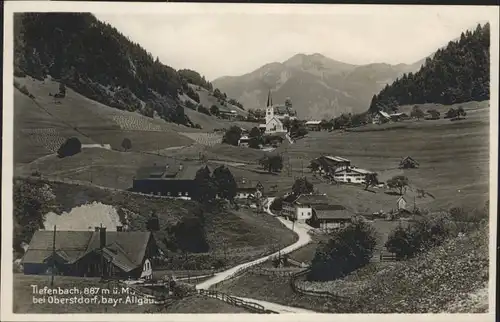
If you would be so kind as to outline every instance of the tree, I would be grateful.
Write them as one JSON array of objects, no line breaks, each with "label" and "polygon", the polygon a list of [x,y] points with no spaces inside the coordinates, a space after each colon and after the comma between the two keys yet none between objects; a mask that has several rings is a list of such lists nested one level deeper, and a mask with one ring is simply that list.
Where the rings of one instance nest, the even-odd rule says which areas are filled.
[{"label": "tree", "polygon": [[281,155],[275,155],[271,156],[265,156],[259,160],[259,164],[265,169],[267,169],[270,173],[272,172],[276,172],[281,171],[281,170],[283,166],[283,160]]},{"label": "tree", "polygon": [[210,170],[206,166],[199,169],[195,175],[194,184],[196,188],[193,193],[192,199],[204,204],[210,203],[214,201],[217,193],[217,187],[215,183],[214,183],[210,174]]},{"label": "tree", "polygon": [[369,263],[376,245],[376,234],[374,228],[366,222],[356,218],[349,226],[333,234],[328,243],[318,246],[314,257],[311,263],[310,271],[307,276],[307,279],[313,281],[326,281],[340,278]]},{"label": "tree", "polygon": [[431,115],[431,119],[436,120],[434,119],[439,119],[440,117],[440,112],[434,109],[431,109],[426,112],[430,115]]},{"label": "tree", "polygon": [[249,135],[250,138],[259,138],[261,136],[261,132],[258,127],[253,127],[250,132]]},{"label": "tree", "polygon": [[209,115],[211,115],[209,109],[208,109],[204,106],[205,105],[199,104],[197,108],[197,111],[204,114]]},{"label": "tree", "polygon": [[251,137],[248,143],[250,148],[255,149],[260,149],[261,141],[260,137]]},{"label": "tree", "polygon": [[13,226],[14,230],[13,241],[13,246],[15,250],[21,253],[24,251],[21,247],[21,242],[29,243],[35,231],[44,228],[45,214],[50,211],[54,211],[55,201],[55,197],[49,185],[40,181],[32,180],[23,180],[15,179],[13,187]]},{"label": "tree", "polygon": [[57,152],[58,157],[62,158],[65,157],[71,156],[81,152],[82,145],[79,139],[74,137],[67,139],[60,147]]},{"label": "tree", "polygon": [[389,235],[385,245],[388,251],[395,254],[397,260],[401,260],[406,259],[412,256],[416,253],[416,250],[412,244],[412,238],[410,230],[399,225],[389,234]]},{"label": "tree", "polygon": [[126,151],[131,149],[132,148],[132,144],[130,139],[126,138],[124,138],[121,145],[124,149]]},{"label": "tree", "polygon": [[291,128],[291,122],[289,118],[285,118],[282,123],[284,128],[285,129],[289,132]]},{"label": "tree", "polygon": [[387,181],[387,186],[391,189],[398,189],[400,195],[403,195],[403,192],[409,184],[409,181],[407,177],[402,175],[397,175]]},{"label": "tree", "polygon": [[232,145],[237,146],[242,134],[242,129],[237,126],[231,126],[225,133],[222,141],[223,143]]},{"label": "tree", "polygon": [[275,211],[280,211],[282,210],[283,200],[282,198],[278,197],[274,199],[270,206],[269,205],[270,210]]},{"label": "tree", "polygon": [[455,118],[457,115],[457,110],[453,109],[455,108],[450,108],[446,113],[444,118],[446,119],[449,118]]},{"label": "tree", "polygon": [[365,177],[365,186],[364,190],[369,190],[367,189],[371,186],[376,186],[379,182],[377,177],[377,173],[367,173]]},{"label": "tree", "polygon": [[463,108],[463,107],[460,106],[457,110],[456,116],[459,120],[463,115],[464,118],[467,114]]},{"label": "tree", "polygon": [[160,230],[160,226],[159,219],[155,211],[152,211],[149,219],[148,220],[146,225],[146,229],[149,231],[158,231]]},{"label": "tree", "polygon": [[298,196],[302,194],[309,194],[313,192],[314,190],[314,185],[307,180],[308,179],[304,177],[302,178],[297,178],[292,187],[292,193],[296,196]]},{"label": "tree", "polygon": [[214,170],[212,177],[217,188],[217,193],[219,197],[230,201],[234,201],[234,197],[236,196],[237,184],[232,174],[228,168],[222,165]]},{"label": "tree", "polygon": [[59,86],[59,91],[60,97],[64,98],[66,94],[66,87],[64,83],[60,83]]},{"label": "tree", "polygon": [[220,111],[218,107],[216,105],[212,105],[210,109],[210,114],[217,116],[219,116]]},{"label": "tree", "polygon": [[414,106],[413,108],[410,116],[413,118],[417,118],[417,120],[419,120],[425,116],[424,112],[417,106]]}]

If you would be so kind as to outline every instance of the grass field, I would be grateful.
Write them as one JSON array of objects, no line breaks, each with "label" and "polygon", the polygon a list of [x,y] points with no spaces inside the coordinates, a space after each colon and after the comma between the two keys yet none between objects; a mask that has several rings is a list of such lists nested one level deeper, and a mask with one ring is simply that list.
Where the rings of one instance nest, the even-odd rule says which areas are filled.
[{"label": "grass field", "polygon": [[[483,205],[488,198],[489,184],[489,127],[488,114],[483,111],[488,102],[469,103],[478,109],[468,109],[468,116],[477,112],[477,117],[471,117],[459,122],[447,122],[420,121],[418,126],[410,128],[397,128],[385,131],[343,132],[313,132],[287,149],[295,173],[300,173],[301,165],[307,166],[312,158],[324,155],[337,155],[350,159],[353,165],[363,168],[380,172],[382,180],[386,180],[393,175],[402,173],[408,177],[412,187],[426,190],[437,198],[416,199],[417,203],[430,210],[447,209],[453,206],[474,207]],[[324,192],[361,211],[365,208],[375,211],[379,211],[377,203],[391,204],[393,208],[396,197],[389,198],[381,189],[374,193],[359,191],[362,187],[341,186],[328,188],[320,185]],[[397,169],[400,159],[408,154],[420,163],[420,168],[401,171]],[[407,201],[412,205],[414,192],[408,190]]]},{"label": "grass field", "polygon": [[58,83],[48,80],[42,82],[29,78],[16,78],[16,82],[26,87],[30,93],[34,95],[34,100],[14,89],[15,137],[20,139],[15,141],[15,163],[25,163],[54,152],[64,140],[70,137],[77,137],[84,143],[110,144],[115,149],[121,149],[121,141],[127,137],[132,141],[132,150],[139,151],[150,151],[175,146],[187,145],[193,142],[191,139],[177,133],[182,132],[200,131],[184,126],[176,125],[157,119],[148,118],[137,113],[124,111],[109,107],[84,97],[68,88],[65,97],[56,104],[53,97],[49,96],[49,93],[58,93]]},{"label": "grass field", "polygon": [[[40,289],[46,286],[50,286],[50,276],[42,276],[14,274],[13,281],[14,285],[13,304],[13,313],[89,313],[202,313],[247,313],[244,309],[232,306],[221,301],[196,295],[177,300],[168,305],[152,304],[143,304],[119,303],[115,306],[111,304],[62,304],[48,303],[48,296],[46,295],[46,303],[34,303],[33,298],[34,297],[32,285],[36,285]],[[98,287],[102,289],[111,289],[118,284],[101,283],[99,278],[82,278],[76,277],[56,276],[54,280],[54,288],[69,289],[76,289],[83,293],[85,288],[94,287]],[[127,294],[105,295],[106,298],[121,299],[126,300]],[[59,295],[58,298],[69,298],[76,295]],[[36,298],[42,298],[39,294]]]}]

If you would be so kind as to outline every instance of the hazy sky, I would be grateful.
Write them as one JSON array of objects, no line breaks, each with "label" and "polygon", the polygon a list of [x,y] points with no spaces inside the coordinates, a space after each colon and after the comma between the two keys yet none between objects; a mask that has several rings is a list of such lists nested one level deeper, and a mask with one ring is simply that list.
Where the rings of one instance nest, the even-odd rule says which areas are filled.
[{"label": "hazy sky", "polygon": [[376,62],[383,62],[392,64],[416,62],[460,35],[466,29],[488,20],[494,8],[478,7],[425,6],[374,7],[364,6],[361,11],[331,6],[316,5],[306,7],[295,6],[279,7],[282,9],[267,10],[265,6],[253,6],[254,10],[239,10],[228,12],[213,10],[202,11],[198,10],[148,14],[144,11],[138,14],[119,14],[95,13],[99,20],[108,22],[129,38],[159,58],[161,62],[177,69],[188,68],[196,70],[211,80],[221,76],[246,74],[267,63],[285,60],[298,53],[319,53],[337,60],[354,64],[364,64]]}]

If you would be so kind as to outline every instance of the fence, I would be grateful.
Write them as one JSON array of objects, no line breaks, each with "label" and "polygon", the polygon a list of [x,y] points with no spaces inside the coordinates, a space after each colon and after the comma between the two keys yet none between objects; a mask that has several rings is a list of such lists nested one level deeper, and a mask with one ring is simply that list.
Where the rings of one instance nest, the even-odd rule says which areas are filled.
[{"label": "fence", "polygon": [[325,291],[315,291],[306,289],[296,284],[297,279],[307,274],[310,270],[311,269],[307,269],[292,275],[292,276],[291,280],[290,278],[290,285],[293,291],[300,294],[305,295],[320,297],[327,298],[339,301],[344,301],[348,300],[348,298],[337,294]]},{"label": "fence", "polygon": [[252,268],[250,272],[260,275],[271,276],[290,277],[298,273],[296,269],[292,270],[285,270],[273,269],[259,267],[253,268]]},{"label": "fence", "polygon": [[267,314],[272,313],[276,314],[279,313],[274,311],[265,309],[262,305],[252,302],[243,300],[236,297],[231,296],[224,293],[213,290],[205,290],[201,289],[197,292],[202,295],[220,300],[234,306],[241,307],[250,311],[263,314]]}]

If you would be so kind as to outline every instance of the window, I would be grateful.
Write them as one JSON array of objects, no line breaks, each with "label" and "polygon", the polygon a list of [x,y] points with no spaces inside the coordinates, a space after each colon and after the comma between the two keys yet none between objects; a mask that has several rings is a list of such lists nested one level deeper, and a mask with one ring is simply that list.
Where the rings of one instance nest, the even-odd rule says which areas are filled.
[{"label": "window", "polygon": [[180,192],[178,192],[178,196],[182,196],[182,193]]}]

